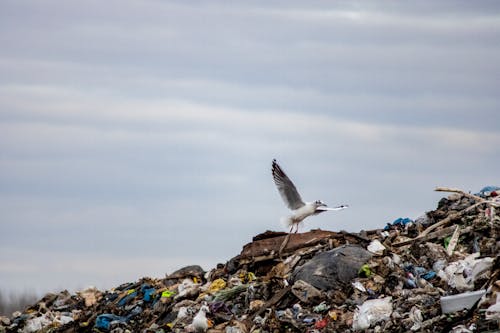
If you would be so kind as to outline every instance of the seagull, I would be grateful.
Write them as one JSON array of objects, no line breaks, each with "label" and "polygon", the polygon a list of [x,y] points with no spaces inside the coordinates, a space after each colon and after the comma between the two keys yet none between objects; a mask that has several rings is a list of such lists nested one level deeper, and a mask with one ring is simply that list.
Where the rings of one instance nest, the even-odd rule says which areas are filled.
[{"label": "seagull", "polygon": [[295,226],[295,234],[298,230],[298,226],[303,220],[309,216],[318,214],[327,211],[333,211],[342,210],[348,207],[348,205],[342,205],[335,207],[329,207],[320,200],[313,202],[304,202],[293,183],[284,172],[275,159],[272,160],[272,174],[274,181],[281,196],[287,207],[292,210],[292,214],[284,219],[284,221],[290,228],[290,234]]},{"label": "seagull", "polygon": [[208,306],[204,305],[202,305],[199,311],[193,319],[193,321],[191,325],[195,332],[206,332],[209,326],[208,320],[206,317],[206,313],[210,312]]}]

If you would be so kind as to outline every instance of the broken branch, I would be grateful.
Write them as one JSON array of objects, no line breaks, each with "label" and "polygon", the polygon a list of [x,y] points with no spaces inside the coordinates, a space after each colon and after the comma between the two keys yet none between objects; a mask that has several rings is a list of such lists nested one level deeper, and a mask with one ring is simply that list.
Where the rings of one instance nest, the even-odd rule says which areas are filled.
[{"label": "broken branch", "polygon": [[436,187],[434,191],[447,192],[459,193],[465,196],[475,200],[478,201],[484,201],[485,199],[481,197],[465,192],[462,190],[456,188],[440,187]]}]

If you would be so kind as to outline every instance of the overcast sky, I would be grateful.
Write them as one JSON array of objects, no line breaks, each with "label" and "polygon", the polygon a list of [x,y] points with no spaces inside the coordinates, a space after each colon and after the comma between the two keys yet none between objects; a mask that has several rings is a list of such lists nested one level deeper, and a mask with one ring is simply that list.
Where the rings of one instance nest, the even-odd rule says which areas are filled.
[{"label": "overcast sky", "polygon": [[495,1],[389,1],[385,2],[329,1],[68,1],[2,0],[0,8],[0,289],[45,291],[84,288],[91,285],[106,289],[145,276],[159,277],[185,265],[199,264],[206,270],[233,257],[255,235],[266,230],[284,230],[279,219],[288,213],[273,183],[270,171],[272,158],[276,158],[307,201],[320,199],[329,205],[350,204],[350,209],[308,218],[302,231],[314,228],[355,231],[379,228],[399,217],[416,217],[434,208],[442,194],[432,191],[437,186],[452,186],[476,192],[486,185],[500,185],[500,5]]}]

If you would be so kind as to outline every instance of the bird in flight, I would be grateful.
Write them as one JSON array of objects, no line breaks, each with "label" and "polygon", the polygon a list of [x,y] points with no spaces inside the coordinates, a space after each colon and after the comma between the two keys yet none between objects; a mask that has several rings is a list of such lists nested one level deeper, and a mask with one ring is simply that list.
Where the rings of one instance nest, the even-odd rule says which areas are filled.
[{"label": "bird in flight", "polygon": [[287,207],[292,210],[292,214],[285,218],[285,222],[290,228],[290,234],[295,226],[295,233],[297,233],[299,224],[306,218],[309,216],[318,214],[327,211],[333,211],[345,209],[349,205],[342,205],[335,207],[329,207],[320,200],[313,202],[304,202],[293,183],[284,172],[275,159],[272,160],[272,174],[274,181],[281,196]]}]

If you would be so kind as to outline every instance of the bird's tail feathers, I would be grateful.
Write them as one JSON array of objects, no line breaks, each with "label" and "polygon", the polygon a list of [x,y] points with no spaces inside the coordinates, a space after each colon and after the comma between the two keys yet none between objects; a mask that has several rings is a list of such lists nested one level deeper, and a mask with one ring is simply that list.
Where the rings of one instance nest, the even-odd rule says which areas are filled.
[{"label": "bird's tail feathers", "polygon": [[283,216],[285,217],[281,217],[280,222],[282,226],[286,228],[290,228],[294,223],[292,217],[290,216]]},{"label": "bird's tail feathers", "polygon": [[288,232],[292,232],[293,230],[297,230],[294,232],[298,232],[300,228],[302,230],[304,226],[304,222],[303,221],[299,222],[294,221],[293,216],[285,216],[287,217],[282,217],[280,220],[281,224]]}]

